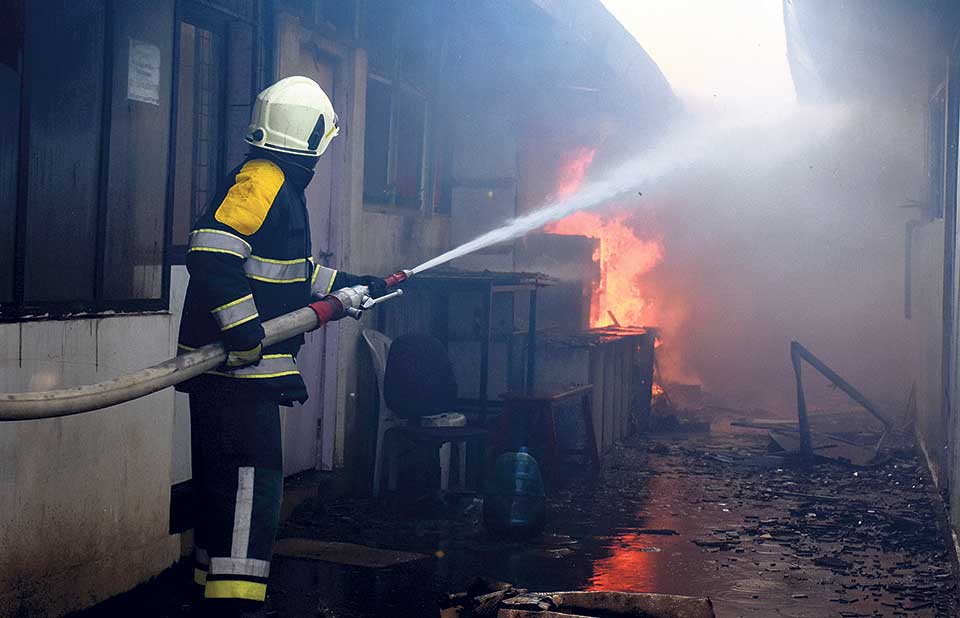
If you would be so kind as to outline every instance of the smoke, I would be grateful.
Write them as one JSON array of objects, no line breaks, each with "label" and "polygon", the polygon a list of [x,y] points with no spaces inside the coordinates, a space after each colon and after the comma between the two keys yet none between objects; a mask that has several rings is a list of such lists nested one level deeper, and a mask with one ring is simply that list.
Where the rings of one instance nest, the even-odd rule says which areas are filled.
[{"label": "smoke", "polygon": [[[516,239],[576,212],[599,207],[636,190],[655,186],[666,177],[711,158],[730,156],[744,148],[753,148],[762,144],[745,142],[743,137],[749,134],[771,137],[775,131],[784,130],[789,141],[770,140],[770,147],[778,146],[778,150],[788,152],[798,146],[824,137],[843,116],[836,110],[814,110],[799,107],[795,109],[743,116],[731,116],[726,119],[678,126],[653,147],[633,158],[595,175],[577,191],[530,213],[507,222],[503,225],[415,267],[412,272],[419,273],[488,247]],[[777,159],[757,154],[756,167],[762,169],[776,164]],[[810,121],[814,116],[819,120],[815,123]],[[791,132],[793,126],[799,130]]]},{"label": "smoke", "polygon": [[[657,291],[651,318],[664,328],[662,359],[667,380],[702,382],[707,391],[725,405],[789,412],[796,404],[788,347],[792,338],[800,341],[873,399],[891,406],[903,405],[908,389],[908,333],[903,316],[904,222],[916,214],[897,207],[921,196],[922,116],[904,108],[863,103],[844,107],[796,108],[773,124],[745,125],[726,143],[707,144],[694,163],[644,191],[644,196],[613,207],[630,210],[637,233],[662,237],[666,259],[637,285]],[[805,373],[812,404],[835,405],[838,401],[812,371]]]},{"label": "smoke", "polygon": [[[663,243],[665,258],[637,282],[638,289],[655,291],[643,317],[663,329],[662,368],[668,381],[702,382],[707,392],[724,405],[789,413],[795,394],[788,352],[791,339],[800,341],[874,400],[891,405],[905,401],[907,385],[907,332],[903,327],[903,229],[909,214],[897,206],[919,198],[921,116],[903,108],[860,104],[787,105],[680,118],[657,142],[621,162],[595,162],[579,190],[505,224],[413,269],[420,272],[494,244],[510,241],[576,212],[587,210],[609,215],[625,215],[639,238]],[[835,405],[836,399],[808,370],[808,398],[812,405]]]}]

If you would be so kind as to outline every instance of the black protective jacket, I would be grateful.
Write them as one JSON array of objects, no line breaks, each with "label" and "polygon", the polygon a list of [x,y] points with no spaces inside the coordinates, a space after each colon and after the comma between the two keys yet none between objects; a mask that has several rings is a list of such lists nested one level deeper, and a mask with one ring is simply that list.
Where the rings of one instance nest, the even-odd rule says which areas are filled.
[{"label": "black protective jacket", "polygon": [[[248,350],[257,346],[263,338],[262,322],[303,307],[332,290],[355,284],[356,277],[314,263],[304,190],[313,176],[313,169],[258,149],[233,170],[191,232],[185,263],[190,275],[178,339],[181,353],[221,339],[229,350]],[[237,369],[220,368],[181,384],[177,389],[188,393],[209,386],[228,387],[258,399],[287,404],[306,401],[307,392],[294,358],[304,341],[302,335],[266,348],[259,364]]]}]

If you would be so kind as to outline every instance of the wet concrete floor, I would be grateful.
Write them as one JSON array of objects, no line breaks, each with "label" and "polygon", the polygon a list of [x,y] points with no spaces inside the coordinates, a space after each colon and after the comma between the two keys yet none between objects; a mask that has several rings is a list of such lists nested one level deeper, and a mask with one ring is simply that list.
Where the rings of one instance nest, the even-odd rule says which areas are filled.
[{"label": "wet concrete floor", "polygon": [[[766,433],[743,430],[734,433],[682,434],[634,437],[607,455],[601,471],[591,473],[577,466],[550,500],[551,521],[542,537],[526,542],[507,542],[488,536],[479,524],[479,505],[467,494],[439,506],[402,507],[365,499],[309,500],[286,522],[279,536],[349,542],[364,546],[424,554],[426,558],[378,567],[277,556],[271,572],[270,612],[276,616],[437,616],[437,596],[463,590],[478,574],[533,590],[614,590],[712,597],[718,617],[955,617],[955,569],[942,530],[943,512],[911,450],[901,448],[881,467],[858,470],[828,463],[798,469],[769,454]],[[84,614],[88,618],[136,607],[140,616],[178,616],[185,609],[183,594],[161,591],[187,579],[182,566],[151,586]]]}]

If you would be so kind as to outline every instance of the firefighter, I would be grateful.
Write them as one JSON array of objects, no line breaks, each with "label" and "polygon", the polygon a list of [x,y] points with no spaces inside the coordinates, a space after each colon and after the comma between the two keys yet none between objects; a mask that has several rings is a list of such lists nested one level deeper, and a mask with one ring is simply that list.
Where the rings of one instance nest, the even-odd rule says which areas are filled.
[{"label": "firefighter", "polygon": [[179,350],[188,351],[220,339],[230,351],[225,365],[178,386],[190,396],[193,479],[197,491],[194,580],[203,594],[202,615],[235,616],[258,612],[263,605],[282,495],[282,458],[279,407],[307,400],[307,390],[296,365],[296,355],[304,340],[303,335],[263,349],[262,322],[302,307],[343,287],[367,284],[375,297],[386,288],[382,278],[354,275],[320,265],[313,260],[305,190],[313,176],[316,163],[338,132],[338,119],[331,102],[319,85],[307,77],[285,77],[258,95],[245,141],[251,146],[246,160],[232,171],[191,232],[185,261],[190,275],[179,335]]}]

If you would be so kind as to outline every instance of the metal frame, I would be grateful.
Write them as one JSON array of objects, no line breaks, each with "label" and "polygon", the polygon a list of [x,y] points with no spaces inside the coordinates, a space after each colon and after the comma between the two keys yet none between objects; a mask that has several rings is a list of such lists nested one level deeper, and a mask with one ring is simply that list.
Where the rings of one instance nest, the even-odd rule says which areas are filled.
[{"label": "metal frame", "polygon": [[[481,297],[480,322],[483,332],[479,339],[470,340],[480,343],[480,381],[476,398],[458,398],[458,405],[477,409],[481,424],[485,424],[492,407],[503,403],[491,400],[488,394],[491,346],[493,342],[492,321],[493,298],[495,294],[526,292],[530,293],[529,306],[531,311],[526,330],[522,336],[527,340],[523,380],[525,394],[532,393],[535,385],[534,376],[535,371],[537,323],[536,312],[539,289],[546,284],[541,280],[513,284],[509,283],[499,284],[492,280],[480,278],[459,278],[454,276],[444,281],[442,289],[434,288],[436,283],[432,281],[426,287],[424,279],[411,281],[411,291],[421,290],[437,299],[445,299],[452,293],[475,293]],[[434,331],[445,345],[449,347],[449,319],[447,303],[435,303],[434,314]],[[380,318],[379,328],[385,327],[385,318]],[[521,335],[509,334],[509,340]],[[511,346],[507,340],[509,353]]]},{"label": "metal frame", "polygon": [[893,428],[893,423],[881,413],[873,403],[802,345],[793,340],[790,347],[791,357],[796,382],[800,440],[800,456],[809,459],[814,455],[812,444],[812,435],[809,424],[801,373],[801,361],[805,361],[836,386],[849,396],[883,424],[884,428],[882,435],[874,447],[874,456],[878,455],[882,447]]}]

